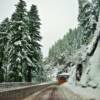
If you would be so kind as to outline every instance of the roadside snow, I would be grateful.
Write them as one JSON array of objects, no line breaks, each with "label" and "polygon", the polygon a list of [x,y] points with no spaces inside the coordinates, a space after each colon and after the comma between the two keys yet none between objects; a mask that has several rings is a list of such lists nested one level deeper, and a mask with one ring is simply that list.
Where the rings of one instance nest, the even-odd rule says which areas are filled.
[{"label": "roadside snow", "polygon": [[70,76],[68,80],[68,84],[69,83],[73,85],[77,84],[76,83],[76,65],[72,66],[69,72],[69,76]]},{"label": "roadside snow", "polygon": [[89,87],[87,88],[82,88],[81,86],[77,86],[66,83],[62,84],[62,86],[66,88],[67,88],[73,92],[85,98],[89,98],[90,100],[94,99],[92,100],[100,100],[100,89],[94,89]]}]

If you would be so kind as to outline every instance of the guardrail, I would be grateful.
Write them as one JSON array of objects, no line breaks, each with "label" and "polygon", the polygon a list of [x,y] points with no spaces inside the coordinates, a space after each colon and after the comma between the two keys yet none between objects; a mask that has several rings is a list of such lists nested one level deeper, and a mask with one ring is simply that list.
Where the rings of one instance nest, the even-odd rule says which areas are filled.
[{"label": "guardrail", "polygon": [[54,82],[52,83],[44,83],[36,85],[31,85],[19,87],[13,88],[9,89],[11,88],[7,89],[6,89],[2,91],[0,91],[0,100],[21,100],[29,96],[34,93],[39,91],[49,86],[57,84]]},{"label": "guardrail", "polygon": [[31,85],[35,85],[37,83],[29,82],[7,82],[3,83],[0,83],[0,91],[3,89],[10,88],[14,88],[12,87],[16,88],[15,87],[27,86]]}]

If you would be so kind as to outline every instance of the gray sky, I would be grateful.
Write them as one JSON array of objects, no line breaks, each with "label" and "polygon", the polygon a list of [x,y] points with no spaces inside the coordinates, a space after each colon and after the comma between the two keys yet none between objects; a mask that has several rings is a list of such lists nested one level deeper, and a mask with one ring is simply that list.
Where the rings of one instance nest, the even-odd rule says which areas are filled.
[{"label": "gray sky", "polygon": [[[29,10],[30,5],[33,4],[37,5],[39,12],[39,13],[41,20],[42,25],[41,28],[41,32],[42,38],[43,36],[42,42],[41,44],[43,45],[42,50],[44,56],[47,56],[49,48],[59,39],[63,37],[66,32],[68,32],[69,28],[75,28],[77,26],[78,20],[77,22],[78,10],[78,3],[77,1],[79,0],[25,0],[27,4]],[[19,0],[0,0],[0,23],[5,17],[9,17],[13,12],[15,8],[14,4],[15,5],[18,1]]]}]

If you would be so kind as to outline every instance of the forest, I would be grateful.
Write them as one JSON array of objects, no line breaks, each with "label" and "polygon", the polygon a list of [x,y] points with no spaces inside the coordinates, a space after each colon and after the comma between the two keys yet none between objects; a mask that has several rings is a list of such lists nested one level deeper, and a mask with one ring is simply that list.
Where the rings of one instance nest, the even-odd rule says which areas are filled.
[{"label": "forest", "polygon": [[87,46],[90,43],[96,29],[96,26],[98,21],[100,6],[100,1],[98,0],[92,0],[92,2],[90,2],[87,0],[78,0],[79,8],[79,13],[78,18],[79,26],[74,29],[69,29],[69,33],[68,31],[63,38],[63,39],[58,40],[50,49],[49,52],[48,61],[56,61],[53,63],[59,62],[60,59],[65,60],[64,62],[68,60],[66,59],[71,59],[79,49],[80,49]]},{"label": "forest", "polygon": [[43,70],[44,72],[42,60],[41,46],[40,42],[42,38],[40,34],[40,26],[41,24],[40,19],[38,13],[37,7],[34,5],[31,6],[29,12],[26,8],[27,6],[24,0],[19,0],[15,7],[16,7],[15,11],[11,16],[11,18],[5,18],[0,24],[0,82],[30,82],[34,80],[38,82],[40,82],[44,80],[45,78],[40,76],[43,76]]}]

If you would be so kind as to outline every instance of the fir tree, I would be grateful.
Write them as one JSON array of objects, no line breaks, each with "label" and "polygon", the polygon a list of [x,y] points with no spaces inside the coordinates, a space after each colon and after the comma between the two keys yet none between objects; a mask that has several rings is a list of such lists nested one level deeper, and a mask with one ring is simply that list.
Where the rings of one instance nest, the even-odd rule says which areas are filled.
[{"label": "fir tree", "polygon": [[12,81],[16,82],[24,80],[23,77],[24,67],[28,65],[25,64],[29,62],[27,56],[27,51],[28,53],[27,48],[27,41],[26,39],[28,34],[27,29],[27,25],[25,23],[25,18],[27,15],[26,10],[25,6],[26,8],[26,3],[22,0],[20,0],[18,4],[16,6],[16,10],[13,14],[11,18],[11,26],[10,31],[11,35],[11,39],[8,46],[9,47],[8,52],[8,58],[9,56],[8,60],[9,76],[8,81]]},{"label": "fir tree", "polygon": [[[29,67],[28,66],[27,72],[28,70],[27,77],[28,81],[32,81],[32,78],[34,78],[34,76],[32,76],[32,72],[34,72],[32,71],[39,72],[39,69],[43,68],[41,67],[41,63],[40,63],[42,58],[41,57],[41,48],[40,50],[41,45],[39,43],[40,39],[41,41],[40,30],[39,32],[40,28],[40,24],[41,26],[40,19],[38,13],[38,11],[35,5],[32,5],[30,11],[28,13],[29,20],[28,24],[29,28],[29,32],[31,39],[31,45],[30,43],[31,47],[31,51],[33,51],[29,54],[28,54],[30,58],[33,63],[33,65]],[[39,73],[36,74],[38,75]]]},{"label": "fir tree", "polygon": [[5,18],[5,21],[4,19],[0,25],[0,82],[6,81],[7,71],[6,62],[7,58],[6,51],[7,47],[7,43],[9,39],[8,36],[9,35],[8,32],[9,34],[10,23],[8,18]]},{"label": "fir tree", "polygon": [[79,24],[82,30],[81,29],[81,34],[83,34],[83,44],[88,44],[89,42],[89,37],[92,37],[90,36],[94,33],[93,22],[91,25],[91,20],[94,20],[90,18],[93,18],[91,11],[92,7],[92,4],[87,0],[78,0],[79,2],[79,17],[78,15]]}]

